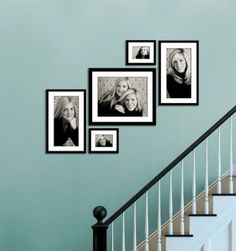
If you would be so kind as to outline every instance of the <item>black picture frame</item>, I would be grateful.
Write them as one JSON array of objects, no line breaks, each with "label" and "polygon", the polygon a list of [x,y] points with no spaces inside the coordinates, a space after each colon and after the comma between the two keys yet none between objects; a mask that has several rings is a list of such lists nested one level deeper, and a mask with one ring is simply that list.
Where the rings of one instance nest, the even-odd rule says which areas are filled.
[{"label": "black picture frame", "polygon": [[126,40],[126,65],[156,65],[156,40]]},{"label": "black picture frame", "polygon": [[[190,105],[195,106],[199,105],[199,40],[163,40],[159,42],[159,105]],[[179,65],[179,60],[185,63]]]},{"label": "black picture frame", "polygon": [[119,153],[119,129],[117,128],[90,128],[89,131],[89,153],[96,153],[101,154],[101,153],[105,154],[109,153]]},{"label": "black picture frame", "polygon": [[[82,89],[46,89],[46,153],[86,153],[86,90]],[[65,113],[65,106],[66,108],[66,113],[63,114],[63,109]]]},{"label": "black picture frame", "polygon": [[[91,68],[89,70],[89,124],[92,125],[156,125],[156,68]],[[117,110],[114,111],[114,104],[119,98],[114,96],[117,89],[115,91],[116,86],[118,86],[117,82],[123,78],[129,87],[129,92],[135,92],[136,104],[135,112],[131,112],[125,109],[127,112],[121,114],[117,114]],[[104,112],[104,108],[103,104],[105,104],[115,112]],[[112,92],[113,90],[112,98],[104,98],[103,102],[100,101],[105,95]],[[124,104],[124,99],[118,104],[123,103],[123,107],[133,109]],[[120,98],[124,98],[127,92],[124,92]],[[129,97],[133,96],[135,95],[131,95]]]}]

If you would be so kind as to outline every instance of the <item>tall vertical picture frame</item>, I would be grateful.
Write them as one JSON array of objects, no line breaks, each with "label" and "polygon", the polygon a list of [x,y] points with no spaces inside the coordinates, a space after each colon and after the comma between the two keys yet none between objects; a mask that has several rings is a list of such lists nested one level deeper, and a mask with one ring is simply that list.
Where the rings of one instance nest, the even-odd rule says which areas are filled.
[{"label": "tall vertical picture frame", "polygon": [[199,105],[199,42],[196,40],[174,41],[171,40],[167,41],[159,41],[159,105]]},{"label": "tall vertical picture frame", "polygon": [[47,89],[46,92],[46,153],[85,153],[86,151],[86,111],[85,107],[86,103],[86,91],[78,89]]}]

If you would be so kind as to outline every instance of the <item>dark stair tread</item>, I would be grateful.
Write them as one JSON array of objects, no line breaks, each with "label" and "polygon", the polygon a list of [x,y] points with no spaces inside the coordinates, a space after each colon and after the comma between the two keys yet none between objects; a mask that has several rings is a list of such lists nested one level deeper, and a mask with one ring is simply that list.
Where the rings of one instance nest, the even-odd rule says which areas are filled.
[{"label": "dark stair tread", "polygon": [[193,235],[191,234],[183,234],[185,235],[178,234],[174,234],[172,235],[166,234],[165,237],[193,237]]},{"label": "dark stair tread", "polygon": [[229,193],[220,193],[222,194],[213,193],[212,196],[236,196],[236,193],[231,194]]},{"label": "dark stair tread", "polygon": [[193,217],[215,217],[218,215],[216,214],[188,214],[188,216]]}]

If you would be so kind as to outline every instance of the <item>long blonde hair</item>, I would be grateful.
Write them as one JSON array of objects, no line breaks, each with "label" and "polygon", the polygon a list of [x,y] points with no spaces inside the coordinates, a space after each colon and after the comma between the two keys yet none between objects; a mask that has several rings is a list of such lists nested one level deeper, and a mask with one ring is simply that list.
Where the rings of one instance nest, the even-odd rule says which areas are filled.
[{"label": "long blonde hair", "polygon": [[69,103],[72,103],[73,104],[74,112],[74,116],[76,119],[76,123],[78,127],[78,117],[76,113],[76,110],[75,105],[73,101],[72,97],[66,96],[62,96],[64,97],[61,97],[58,101],[55,106],[54,113],[54,118],[56,119],[60,119],[62,118],[65,106]]},{"label": "long blonde hair", "polygon": [[127,84],[129,90],[130,86],[130,81],[128,77],[119,77],[115,82],[115,83],[112,89],[104,93],[100,98],[98,102],[100,103],[98,104],[109,104],[110,102],[110,108],[115,105],[118,101],[119,97],[117,99],[116,89],[117,91],[117,86],[121,81],[125,81]]},{"label": "long blonde hair", "polygon": [[137,90],[138,89],[133,88],[129,88],[119,99],[120,100],[116,101],[121,103],[123,107],[126,107],[125,102],[125,98],[130,94],[134,94],[136,96],[137,100],[137,104],[134,110],[134,111],[143,112],[143,102]]},{"label": "long blonde hair", "polygon": [[[169,57],[168,74],[170,74],[174,79],[177,83],[181,83],[191,84],[191,72],[190,59],[187,53],[186,49],[181,49],[177,48],[179,49],[175,49],[170,53]],[[186,68],[184,74],[184,78],[181,78],[178,74],[174,67],[173,63],[173,59],[176,54],[180,54],[184,57],[186,64]]]}]

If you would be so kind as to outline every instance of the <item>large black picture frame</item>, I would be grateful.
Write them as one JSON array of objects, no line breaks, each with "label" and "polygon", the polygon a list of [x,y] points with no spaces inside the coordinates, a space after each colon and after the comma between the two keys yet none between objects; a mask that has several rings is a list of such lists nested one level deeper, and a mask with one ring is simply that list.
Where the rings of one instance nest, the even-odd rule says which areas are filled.
[{"label": "large black picture frame", "polygon": [[[156,68],[89,68],[89,124],[92,125],[156,125]],[[124,99],[119,102],[118,90],[117,86],[121,86],[118,82],[122,79],[126,82],[129,90],[124,91],[121,97],[119,97]],[[131,110],[133,105],[128,105],[129,99],[136,99],[137,107],[136,105],[135,112]],[[115,105],[121,105],[122,103],[125,113],[118,114]],[[104,107],[108,108],[106,112],[104,112]],[[108,97],[104,97],[107,93]],[[134,95],[130,92],[136,93]],[[109,109],[114,112],[108,111]],[[114,94],[118,97],[114,97]],[[127,94],[127,97],[123,96]]]}]

